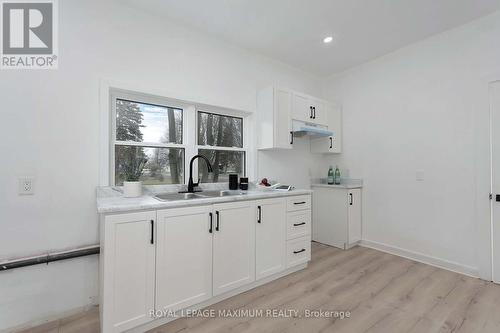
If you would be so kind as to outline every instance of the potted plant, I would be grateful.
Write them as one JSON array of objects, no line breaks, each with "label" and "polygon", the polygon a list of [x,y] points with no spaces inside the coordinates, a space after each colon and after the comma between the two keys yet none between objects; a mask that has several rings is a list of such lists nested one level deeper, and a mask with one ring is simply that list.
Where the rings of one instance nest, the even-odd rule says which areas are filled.
[{"label": "potted plant", "polygon": [[141,176],[145,165],[148,159],[133,159],[128,165],[125,171],[125,179],[126,179],[123,183],[123,196],[131,198],[132,197],[138,197],[142,195],[142,181],[139,180]]}]

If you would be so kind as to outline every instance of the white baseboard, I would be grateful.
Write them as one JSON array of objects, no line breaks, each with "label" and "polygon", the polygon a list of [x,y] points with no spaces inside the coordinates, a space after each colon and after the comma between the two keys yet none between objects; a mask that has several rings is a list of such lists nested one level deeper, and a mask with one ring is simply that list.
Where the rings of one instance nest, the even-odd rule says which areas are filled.
[{"label": "white baseboard", "polygon": [[368,240],[362,240],[359,245],[365,247],[370,248],[384,252],[402,257],[426,264],[451,271],[462,274],[472,277],[479,278],[479,273],[478,268],[468,266],[464,265],[454,262],[434,257],[393,246]]}]

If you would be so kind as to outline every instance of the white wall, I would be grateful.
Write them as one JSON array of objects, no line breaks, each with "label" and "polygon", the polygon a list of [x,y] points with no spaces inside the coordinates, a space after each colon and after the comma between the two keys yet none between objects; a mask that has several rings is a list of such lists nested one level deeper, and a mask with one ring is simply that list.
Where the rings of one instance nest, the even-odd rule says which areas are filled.
[{"label": "white wall", "polygon": [[[317,78],[179,26],[167,20],[124,7],[111,1],[59,0],[60,24],[59,28],[60,46],[59,69],[54,71],[1,71],[0,76],[0,92],[2,123],[0,154],[3,166],[0,175],[0,260],[56,249],[69,248],[98,242],[98,226],[95,205],[95,188],[98,184],[99,148],[99,81],[105,79],[152,87],[171,92],[171,97],[188,97],[193,101],[254,112],[257,88],[275,83],[282,86],[316,95],[321,92],[321,81]],[[48,317],[95,302],[97,294],[97,261],[94,257],[26,268],[0,273],[0,329]],[[302,154],[279,153],[259,155],[260,166],[273,165],[258,171],[259,175],[303,185],[309,184],[309,168],[322,158],[309,155],[307,146],[297,148]],[[36,175],[36,194],[32,196],[17,196],[17,176]],[[297,165],[300,173],[287,172],[282,178],[281,171],[291,164]]]},{"label": "white wall", "polygon": [[[363,238],[379,246],[384,245],[405,251],[415,253],[462,271],[487,277],[489,256],[488,193],[488,78],[500,73],[500,12],[467,25],[433,37],[328,79],[325,84],[325,95],[343,102],[343,154],[330,160],[350,172],[352,178],[364,178],[363,207]],[[416,170],[425,170],[425,181],[416,182]]]}]

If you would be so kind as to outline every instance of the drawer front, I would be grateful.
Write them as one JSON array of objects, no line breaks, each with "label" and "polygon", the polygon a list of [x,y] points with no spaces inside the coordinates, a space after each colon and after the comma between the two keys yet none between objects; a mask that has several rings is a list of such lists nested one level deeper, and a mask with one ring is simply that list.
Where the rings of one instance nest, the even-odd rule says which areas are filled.
[{"label": "drawer front", "polygon": [[300,211],[292,212],[287,214],[287,240],[303,237],[311,234],[311,210],[306,210],[304,211]]},{"label": "drawer front", "polygon": [[287,198],[287,211],[291,211],[306,210],[311,208],[311,195],[303,195],[299,196],[296,196]]},{"label": "drawer front", "polygon": [[288,241],[287,242],[287,268],[289,268],[301,264],[308,262],[311,258],[311,240],[309,236],[304,237]]}]

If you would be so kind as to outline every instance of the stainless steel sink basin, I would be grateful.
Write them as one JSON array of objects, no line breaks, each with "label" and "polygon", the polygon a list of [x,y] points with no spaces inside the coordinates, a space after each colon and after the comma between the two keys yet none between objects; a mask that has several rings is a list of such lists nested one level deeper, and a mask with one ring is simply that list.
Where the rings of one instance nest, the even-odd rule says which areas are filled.
[{"label": "stainless steel sink basin", "polygon": [[221,197],[230,196],[243,195],[247,192],[241,191],[221,190],[223,191],[208,191],[192,193],[168,193],[158,194],[153,197],[156,199],[162,201],[173,201],[188,200],[215,197]]},{"label": "stainless steel sink basin", "polygon": [[200,195],[207,197],[219,197],[230,196],[243,195],[247,194],[247,193],[243,191],[238,191],[225,190],[221,191],[209,191],[201,192]]},{"label": "stainless steel sink basin", "polygon": [[200,195],[197,193],[164,193],[162,194],[157,194],[157,195],[153,197],[161,201],[171,201],[188,200],[200,198],[204,198],[205,196]]}]

